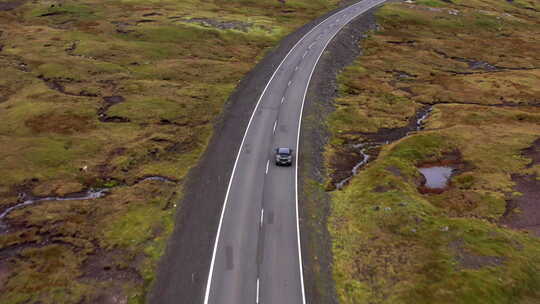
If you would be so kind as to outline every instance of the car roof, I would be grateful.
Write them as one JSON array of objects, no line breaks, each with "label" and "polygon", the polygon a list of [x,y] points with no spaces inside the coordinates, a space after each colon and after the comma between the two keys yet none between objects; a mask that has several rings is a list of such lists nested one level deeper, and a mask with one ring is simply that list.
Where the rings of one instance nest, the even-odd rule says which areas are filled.
[{"label": "car roof", "polygon": [[291,149],[289,148],[281,147],[283,148],[278,148],[277,151],[279,154],[289,154],[291,153]]}]

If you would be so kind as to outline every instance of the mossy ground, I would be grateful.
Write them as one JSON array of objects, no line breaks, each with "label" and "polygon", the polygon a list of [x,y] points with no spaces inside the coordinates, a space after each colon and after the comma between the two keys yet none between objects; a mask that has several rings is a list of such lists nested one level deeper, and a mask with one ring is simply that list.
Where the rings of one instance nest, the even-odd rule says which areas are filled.
[{"label": "mossy ground", "polygon": [[[384,146],[376,160],[372,162],[341,191],[334,192],[329,228],[333,238],[334,272],[340,303],[537,303],[540,299],[540,240],[526,231],[515,230],[501,224],[509,199],[516,195],[512,174],[540,176],[540,167],[521,153],[540,137],[540,92],[537,87],[540,82],[540,31],[538,2],[532,1],[432,1],[387,4],[377,12],[380,28],[362,42],[363,55],[340,75],[340,96],[336,101],[337,110],[329,117],[329,127],[333,137],[326,151],[327,164],[331,164],[342,144],[366,141],[364,135],[385,128],[403,127],[422,105],[434,105],[424,129]],[[451,188],[440,194],[421,194],[418,190],[419,173],[416,167],[423,163],[442,161],[450,153],[458,153],[464,167],[451,180]]]},{"label": "mossy ground", "polygon": [[[0,235],[0,256],[8,263],[1,263],[0,302],[5,303],[104,303],[113,298],[120,301],[143,302],[145,291],[151,282],[156,261],[163,251],[166,238],[171,231],[175,203],[181,195],[182,182],[190,168],[197,163],[212,134],[212,126],[228,97],[242,77],[285,35],[337,5],[334,0],[254,1],[205,1],[193,0],[171,1],[67,1],[26,2],[0,6],[0,174],[0,211],[16,202],[18,193],[24,192],[38,196],[64,195],[92,188],[110,187],[109,195],[98,200],[47,202],[15,211],[5,219],[10,231]],[[223,29],[204,22],[189,22],[196,18],[245,24],[242,28]],[[144,176],[163,176],[177,182],[139,181]]]}]

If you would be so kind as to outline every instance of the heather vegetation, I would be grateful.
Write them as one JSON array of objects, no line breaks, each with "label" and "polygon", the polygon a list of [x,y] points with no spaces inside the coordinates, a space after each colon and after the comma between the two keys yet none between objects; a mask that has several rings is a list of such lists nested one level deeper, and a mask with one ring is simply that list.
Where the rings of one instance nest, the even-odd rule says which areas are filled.
[{"label": "heather vegetation", "polygon": [[[0,303],[141,303],[153,279],[156,262],[164,250],[165,242],[173,226],[173,216],[182,193],[182,185],[188,171],[198,162],[212,134],[213,123],[223,110],[226,100],[242,77],[285,35],[337,5],[335,0],[309,0],[206,1],[192,0],[148,1],[130,0],[46,1],[0,0],[0,174],[0,213],[17,204],[45,197],[57,197],[56,201],[42,201],[11,211],[0,222]],[[75,199],[90,189],[106,189],[105,196],[82,200]]]},{"label": "heather vegetation", "polygon": [[[334,174],[342,156],[352,146],[372,146],[367,152],[373,160],[361,169],[342,190],[333,192],[329,229],[333,237],[334,273],[340,303],[537,303],[540,299],[540,234],[539,228],[540,150],[540,7],[537,1],[504,1],[500,0],[446,1],[430,0],[387,4],[377,12],[378,28],[361,43],[363,55],[339,76],[340,87],[335,110],[328,123],[332,136],[325,155],[330,174]],[[455,168],[448,187],[436,192],[422,191],[424,180],[417,168],[429,165],[447,165]],[[396,139],[394,131],[416,122],[418,112],[432,107],[420,130],[413,130]]]}]

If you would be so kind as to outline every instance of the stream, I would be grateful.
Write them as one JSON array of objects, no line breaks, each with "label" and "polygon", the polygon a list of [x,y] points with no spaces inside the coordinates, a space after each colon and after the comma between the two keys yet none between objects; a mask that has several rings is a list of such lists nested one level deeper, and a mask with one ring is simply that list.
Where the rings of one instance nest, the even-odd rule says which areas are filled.
[{"label": "stream", "polygon": [[63,197],[56,196],[46,197],[32,197],[26,198],[26,195],[23,196],[24,201],[8,208],[1,213],[0,214],[0,229],[7,227],[2,220],[13,211],[31,205],[41,202],[46,201],[63,201],[84,200],[88,200],[95,199],[103,197],[108,193],[108,189],[91,189],[84,192],[75,194],[71,194]]},{"label": "stream", "polygon": [[358,151],[362,155],[362,159],[357,163],[354,166],[351,170],[349,176],[336,183],[335,184],[337,190],[343,189],[353,177],[359,173],[360,169],[364,167],[373,158],[367,153],[370,149],[374,149],[398,140],[415,132],[423,130],[425,126],[425,122],[433,110],[433,105],[422,109],[411,119],[409,124],[405,127],[395,129],[389,133],[386,139],[378,135],[373,136],[372,140],[379,140],[379,142],[365,142],[352,145],[353,149]]}]

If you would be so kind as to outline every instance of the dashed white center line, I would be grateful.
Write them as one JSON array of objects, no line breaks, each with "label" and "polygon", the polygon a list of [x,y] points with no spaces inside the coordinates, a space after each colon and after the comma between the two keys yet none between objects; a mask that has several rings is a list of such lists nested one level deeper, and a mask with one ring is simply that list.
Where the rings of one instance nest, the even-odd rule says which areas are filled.
[{"label": "dashed white center line", "polygon": [[308,49],[311,49],[316,43],[317,42],[313,42],[313,43],[309,45]]},{"label": "dashed white center line", "polygon": [[268,159],[266,166],[265,174],[269,173],[268,172],[269,166],[269,161]]},{"label": "dashed white center line", "polygon": [[277,120],[276,120],[273,127],[273,133],[275,133],[276,128],[277,124]]},{"label": "dashed white center line", "polygon": [[281,104],[283,104],[285,100],[285,97],[282,97],[281,102]]},{"label": "dashed white center line", "polygon": [[292,81],[289,81],[287,86],[290,86],[292,83]]},{"label": "dashed white center line", "polygon": [[264,209],[261,209],[260,221],[260,225],[261,227],[263,226],[264,214]]},{"label": "dashed white center line", "polygon": [[260,281],[258,277],[257,280],[257,291],[256,300],[256,304],[260,303],[259,302],[259,286],[260,282],[258,281]]},{"label": "dashed white center line", "polygon": [[299,67],[297,65],[294,70],[294,71],[298,71]]},{"label": "dashed white center line", "polygon": [[309,51],[305,51],[302,57],[305,58],[307,56],[308,52]]}]

